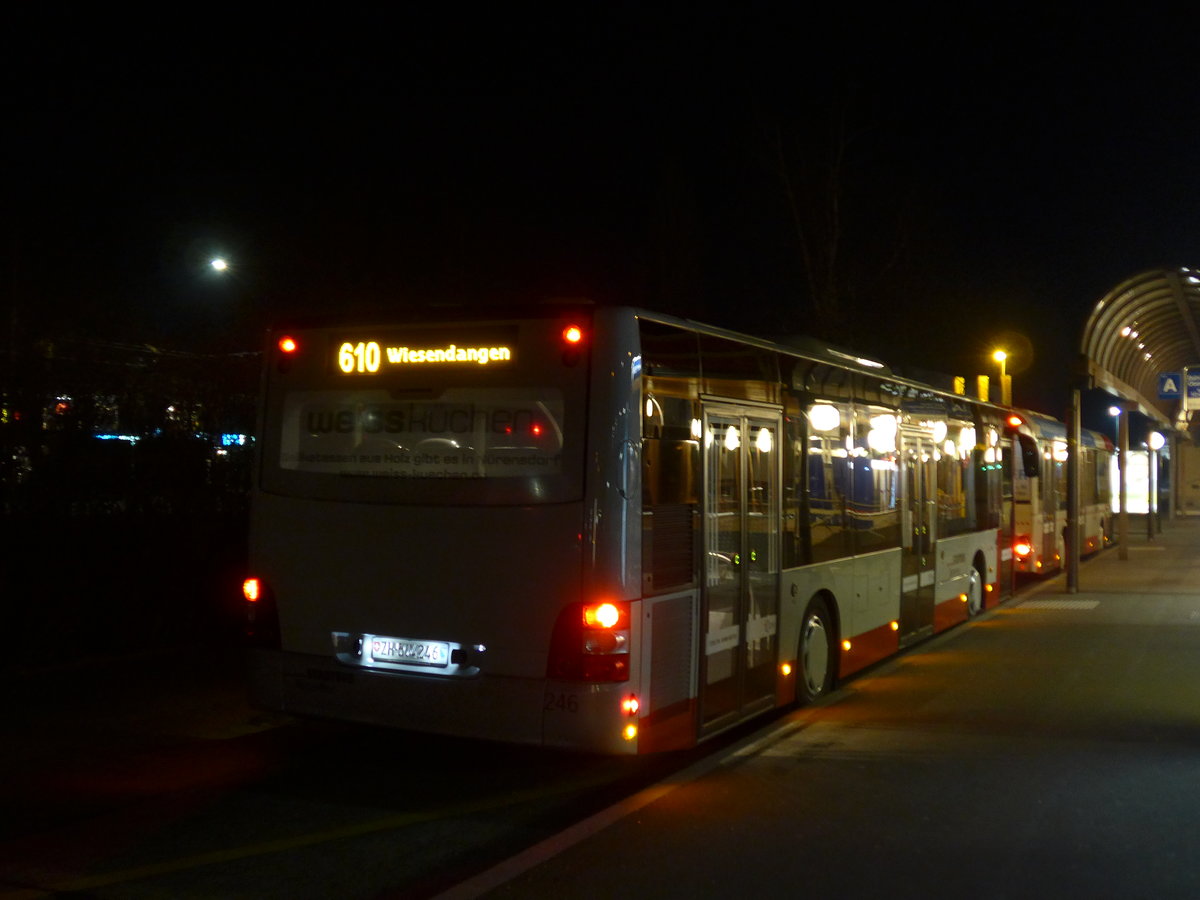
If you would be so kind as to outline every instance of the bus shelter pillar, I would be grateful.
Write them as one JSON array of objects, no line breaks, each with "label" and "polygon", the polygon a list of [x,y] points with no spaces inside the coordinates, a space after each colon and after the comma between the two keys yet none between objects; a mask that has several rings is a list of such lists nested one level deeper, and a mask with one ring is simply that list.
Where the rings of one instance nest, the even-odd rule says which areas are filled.
[{"label": "bus shelter pillar", "polygon": [[1168,461],[1167,459],[1168,482],[1166,489],[1166,517],[1170,522],[1176,518],[1177,510],[1176,486],[1179,482],[1179,473],[1178,464],[1179,452],[1178,439],[1173,429],[1167,433]]},{"label": "bus shelter pillar", "polygon": [[1119,503],[1118,526],[1118,559],[1128,560],[1128,543],[1129,537],[1127,499],[1127,473],[1129,446],[1129,420],[1130,404],[1123,401],[1120,405],[1121,411],[1119,418],[1118,441],[1118,470],[1119,474],[1118,483]]},{"label": "bus shelter pillar", "polygon": [[1147,526],[1148,539],[1152,541],[1156,534],[1160,532],[1158,524],[1158,475],[1159,457],[1158,448],[1154,441],[1154,433],[1148,443],[1148,491]]},{"label": "bus shelter pillar", "polygon": [[1072,391],[1072,404],[1068,412],[1067,473],[1067,521],[1066,544],[1067,580],[1066,593],[1077,593],[1079,588],[1079,571],[1081,547],[1080,522],[1080,452],[1082,436],[1081,429],[1081,393],[1078,388]]}]

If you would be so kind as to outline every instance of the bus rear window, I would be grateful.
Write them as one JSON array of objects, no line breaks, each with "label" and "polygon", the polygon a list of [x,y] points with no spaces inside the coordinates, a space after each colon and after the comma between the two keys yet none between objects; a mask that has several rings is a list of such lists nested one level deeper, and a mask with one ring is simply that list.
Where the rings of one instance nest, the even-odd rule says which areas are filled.
[{"label": "bus rear window", "polygon": [[554,388],[509,387],[452,389],[440,393],[408,396],[383,390],[290,391],[283,398],[278,463],[280,469],[301,473],[405,479],[461,479],[534,478],[559,475],[563,472],[564,406],[562,392]]}]

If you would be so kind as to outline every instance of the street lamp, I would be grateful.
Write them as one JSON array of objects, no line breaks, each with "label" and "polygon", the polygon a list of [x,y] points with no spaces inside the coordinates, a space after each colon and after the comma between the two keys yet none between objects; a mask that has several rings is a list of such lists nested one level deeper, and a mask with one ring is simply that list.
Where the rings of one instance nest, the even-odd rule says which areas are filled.
[{"label": "street lamp", "polygon": [[229,263],[224,257],[215,257],[209,262],[212,269],[218,272],[226,272],[229,268]]},{"label": "street lamp", "polygon": [[1004,350],[998,349],[992,354],[992,358],[999,364],[1000,374],[1001,400],[1002,405],[1011,407],[1012,403],[1011,384],[1011,379],[1006,372],[1006,362],[1008,355]]}]

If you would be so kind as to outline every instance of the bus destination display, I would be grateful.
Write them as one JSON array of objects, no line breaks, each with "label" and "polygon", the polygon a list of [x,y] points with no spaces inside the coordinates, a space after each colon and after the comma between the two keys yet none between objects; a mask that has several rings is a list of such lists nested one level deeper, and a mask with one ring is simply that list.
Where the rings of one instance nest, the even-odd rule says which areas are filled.
[{"label": "bus destination display", "polygon": [[374,374],[392,369],[420,366],[471,365],[482,366],[513,363],[515,355],[513,347],[506,343],[464,345],[454,342],[441,345],[411,345],[397,341],[357,340],[344,340],[336,347],[335,369],[347,375]]}]

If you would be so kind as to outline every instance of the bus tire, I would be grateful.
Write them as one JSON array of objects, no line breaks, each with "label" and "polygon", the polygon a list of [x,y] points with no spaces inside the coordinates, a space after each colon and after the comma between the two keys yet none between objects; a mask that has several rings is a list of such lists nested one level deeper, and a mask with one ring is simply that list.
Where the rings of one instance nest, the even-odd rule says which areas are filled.
[{"label": "bus tire", "polygon": [[983,578],[977,565],[971,565],[969,580],[966,593],[967,599],[967,617],[972,618],[980,614],[984,607],[984,601]]},{"label": "bus tire", "polygon": [[816,596],[809,601],[802,620],[799,640],[798,661],[797,698],[801,704],[808,704],[832,691],[836,672],[836,634],[827,603],[822,597]]}]

